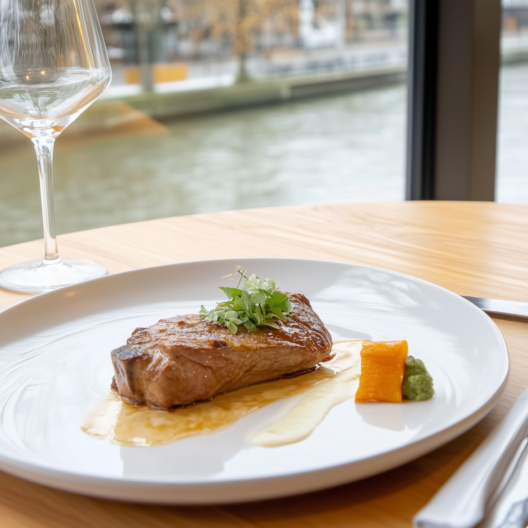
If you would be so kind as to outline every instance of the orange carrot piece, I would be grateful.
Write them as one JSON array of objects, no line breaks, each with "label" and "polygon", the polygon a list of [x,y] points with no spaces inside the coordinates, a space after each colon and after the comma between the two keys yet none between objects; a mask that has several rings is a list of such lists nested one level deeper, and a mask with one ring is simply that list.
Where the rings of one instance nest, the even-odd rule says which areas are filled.
[{"label": "orange carrot piece", "polygon": [[408,354],[408,345],[406,341],[396,341],[378,342],[364,341],[361,353],[361,372],[358,389],[355,398],[356,402],[381,402],[402,403],[402,384],[405,368],[405,360]]}]

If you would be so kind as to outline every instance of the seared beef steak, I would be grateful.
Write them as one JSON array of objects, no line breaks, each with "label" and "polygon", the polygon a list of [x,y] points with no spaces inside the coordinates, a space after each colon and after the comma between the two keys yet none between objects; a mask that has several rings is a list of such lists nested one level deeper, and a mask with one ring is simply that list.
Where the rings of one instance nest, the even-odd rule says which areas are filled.
[{"label": "seared beef steak", "polygon": [[137,328],[125,345],[111,352],[114,367],[117,390],[124,400],[133,404],[147,404],[152,407],[163,409],[209,399],[221,393],[311,368],[331,355],[332,338],[304,295],[300,294],[287,294],[295,308],[285,321],[276,320],[281,329],[261,327],[249,333],[242,325],[234,335],[223,325],[208,321],[197,315],[186,315],[162,320],[148,328]]}]

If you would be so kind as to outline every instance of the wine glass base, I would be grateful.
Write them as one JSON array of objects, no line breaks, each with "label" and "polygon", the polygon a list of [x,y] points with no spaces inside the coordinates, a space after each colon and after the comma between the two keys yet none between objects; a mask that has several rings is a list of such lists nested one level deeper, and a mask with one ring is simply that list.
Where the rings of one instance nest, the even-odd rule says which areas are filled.
[{"label": "wine glass base", "polygon": [[92,261],[81,259],[73,259],[67,258],[50,261],[44,260],[36,260],[14,265],[0,271],[0,288],[21,293],[41,293],[51,291],[59,288],[97,278],[107,275],[107,269],[102,265]]}]

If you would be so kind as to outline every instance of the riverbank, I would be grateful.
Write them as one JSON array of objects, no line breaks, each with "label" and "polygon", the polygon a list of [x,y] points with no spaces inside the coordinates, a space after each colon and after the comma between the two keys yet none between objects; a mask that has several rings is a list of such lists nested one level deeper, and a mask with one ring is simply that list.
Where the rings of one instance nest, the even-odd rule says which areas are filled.
[{"label": "riverbank", "polygon": [[[165,121],[180,117],[230,110],[236,110],[303,99],[308,97],[333,95],[337,93],[358,91],[402,83],[406,78],[406,69],[402,67],[393,67],[361,72],[310,77],[305,77],[266,81],[239,83],[226,87],[188,92],[160,93],[145,93],[135,96],[119,99],[145,115],[158,121]],[[82,121],[82,127],[86,130],[104,126],[110,126],[114,117],[116,100],[107,99],[93,106]]]},{"label": "riverbank", "polygon": [[[61,141],[76,141],[77,137],[95,134],[126,134],[129,127],[138,128],[146,117],[156,121],[165,122],[178,118],[224,111],[230,111],[304,99],[308,97],[325,96],[346,92],[363,91],[403,83],[406,78],[406,68],[401,66],[349,73],[320,75],[311,77],[296,77],[270,81],[258,81],[234,84],[226,87],[181,92],[159,93],[150,92],[132,96],[102,99],[91,106],[67,129]],[[0,151],[5,152],[17,147],[20,142],[26,142],[27,138],[9,126],[0,126]]]},{"label": "riverbank", "polygon": [[[341,93],[368,90],[404,83],[407,75],[406,65],[396,66],[342,73],[332,73],[308,77],[302,76],[269,80],[262,80],[206,89],[160,93],[151,92],[134,95],[107,98],[97,101],[68,128],[61,141],[76,141],[79,136],[106,134],[127,134],[130,128],[135,129],[143,124],[145,117],[160,122],[165,122],[182,117],[242,109],[299,100],[309,97],[323,97]],[[523,39],[518,42],[509,42],[502,48],[502,63],[506,65],[528,62],[528,39]],[[10,151],[26,140],[19,132],[10,127],[0,126],[0,152]]]},{"label": "riverbank", "polygon": [[[160,121],[164,121],[183,116],[188,116],[220,111],[233,110],[302,99],[309,97],[323,97],[339,93],[369,90],[406,82],[407,75],[407,64],[393,66],[339,73],[329,73],[322,75],[292,77],[273,80],[261,80],[208,89],[159,93],[154,92],[100,101],[86,112],[82,119],[82,125],[86,130],[102,126],[112,126],[116,101],[124,102],[147,116]],[[519,40],[508,39],[504,41],[501,52],[503,65],[528,62],[528,35],[524,35]]]}]

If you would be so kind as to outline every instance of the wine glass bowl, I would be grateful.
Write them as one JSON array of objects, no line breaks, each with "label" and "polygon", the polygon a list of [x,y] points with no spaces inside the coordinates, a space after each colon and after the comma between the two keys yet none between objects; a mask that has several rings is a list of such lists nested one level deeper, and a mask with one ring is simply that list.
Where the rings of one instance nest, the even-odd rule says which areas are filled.
[{"label": "wine glass bowl", "polygon": [[105,72],[93,71],[85,71],[81,69],[59,68],[49,68],[38,71],[24,70],[22,81],[10,82],[3,82],[0,76],[0,117],[30,138],[37,137],[56,137],[105,90],[110,78]]},{"label": "wine glass bowl", "polygon": [[0,0],[0,118],[30,138],[36,151],[40,183],[44,230],[45,256],[43,260],[17,264],[0,272],[0,287],[14,291],[38,293],[101,276],[107,273],[105,267],[92,261],[59,258],[54,223],[52,165],[54,142],[61,132],[104,92],[111,80],[111,69],[96,12],[92,0]]}]

